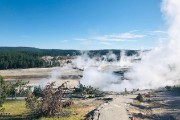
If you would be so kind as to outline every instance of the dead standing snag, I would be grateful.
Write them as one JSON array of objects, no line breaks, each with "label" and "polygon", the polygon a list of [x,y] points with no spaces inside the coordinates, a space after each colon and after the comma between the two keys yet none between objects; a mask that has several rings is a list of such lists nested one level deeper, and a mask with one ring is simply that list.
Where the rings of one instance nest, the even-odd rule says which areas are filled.
[{"label": "dead standing snag", "polygon": [[[45,86],[44,90],[43,88],[43,93],[42,98],[37,98],[36,96],[36,100],[31,100],[32,96],[28,96],[26,99],[26,106],[31,109],[32,113],[34,111],[40,111],[35,113],[33,114],[36,114],[37,116],[52,117],[57,116],[61,116],[63,115],[62,108],[63,110],[63,105],[62,101],[63,93],[64,93],[63,90],[64,85],[58,86],[60,87],[55,88],[55,82],[52,82]],[[33,107],[33,108],[29,106],[33,106],[31,105],[36,105],[36,107],[37,108]],[[37,106],[36,104],[38,102]],[[41,100],[38,100],[39,99]]]}]

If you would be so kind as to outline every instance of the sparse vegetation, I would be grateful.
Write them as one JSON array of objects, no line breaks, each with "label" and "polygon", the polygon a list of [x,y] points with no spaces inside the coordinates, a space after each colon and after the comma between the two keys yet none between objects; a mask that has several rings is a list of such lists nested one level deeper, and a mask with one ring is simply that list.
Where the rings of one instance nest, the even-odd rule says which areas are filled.
[{"label": "sparse vegetation", "polygon": [[169,91],[176,92],[174,93],[180,94],[180,85],[175,85],[177,86],[165,86],[166,90]]},{"label": "sparse vegetation", "polygon": [[173,91],[174,91],[179,94],[180,94],[180,85],[175,86],[173,87]]},{"label": "sparse vegetation", "polygon": [[26,104],[27,108],[31,109],[31,113],[35,116],[42,117],[42,116],[49,117],[56,116],[60,116],[62,112],[62,101],[61,101],[63,93],[61,86],[57,87],[59,88],[53,88],[55,87],[55,83],[54,82],[49,84],[43,89],[42,96],[42,98],[36,97],[34,94],[30,93],[26,99],[24,100],[26,100]]},{"label": "sparse vegetation", "polygon": [[13,82],[6,82],[8,91],[7,95],[10,97],[12,97],[12,99],[18,97],[16,96],[21,97],[26,97],[29,91],[28,86],[27,88],[27,84],[30,82],[25,82],[21,80],[17,80]]},{"label": "sparse vegetation", "polygon": [[83,97],[87,97],[91,98],[96,97],[102,97],[106,94],[98,89],[94,88],[91,86],[85,86],[81,84],[80,84],[78,88],[75,88],[74,92],[75,94],[79,94]]},{"label": "sparse vegetation", "polygon": [[3,78],[0,76],[0,112],[3,112],[4,111],[4,107],[3,109],[2,106],[5,101],[7,96],[7,90],[8,92],[7,87],[7,86]]},{"label": "sparse vegetation", "polygon": [[165,87],[168,91],[172,90],[172,87],[170,86],[165,86]]},{"label": "sparse vegetation", "polygon": [[63,108],[70,107],[73,103],[73,101],[72,100],[68,100],[63,102],[62,99],[64,93],[63,92],[63,88],[64,86],[62,85],[56,88],[55,86],[55,82],[53,82],[49,84],[45,86],[46,87],[42,90],[42,94],[41,96],[41,92],[39,88],[38,89],[37,88],[38,92],[29,93],[28,97],[25,99],[26,103],[26,107],[30,109],[31,110],[31,114],[36,117],[64,117],[64,116],[68,117],[70,114],[69,112],[63,111]]},{"label": "sparse vegetation", "polygon": [[[23,82],[19,80],[14,82],[15,83],[5,82],[1,76],[0,77],[0,117],[4,116],[5,115],[9,115],[10,113],[11,112],[6,112],[10,110],[10,107],[16,107],[17,108],[15,109],[20,108],[15,106],[14,103],[14,102],[7,101],[6,103],[6,98],[9,96],[13,97],[11,98],[16,97],[17,94],[20,95],[24,94],[24,89],[23,91],[24,86],[28,83],[27,82]],[[7,103],[12,103],[12,106],[8,106]],[[18,102],[15,102],[16,105],[17,104],[18,106]],[[19,109],[17,110],[21,112],[21,110]],[[11,114],[14,115],[14,113]],[[17,89],[18,87],[18,91]],[[16,113],[15,114],[16,116]]]},{"label": "sparse vegetation", "polygon": [[38,86],[35,86],[33,92],[34,96],[37,97],[42,97],[43,93],[43,91],[41,87],[40,86],[36,87]]},{"label": "sparse vegetation", "polygon": [[[0,117],[1,120],[34,120],[32,119],[37,120],[37,119],[42,120],[83,120],[85,115],[87,111],[86,110],[88,106],[84,105],[83,107],[81,104],[82,103],[72,105],[71,107],[65,108],[62,110],[66,112],[66,113],[70,113],[70,116],[60,117],[48,117],[50,118],[44,117],[36,118],[36,117],[32,115],[30,109],[26,108],[26,101],[24,100],[8,100],[3,104],[3,108],[5,108],[4,114],[1,114]],[[18,111],[17,109],[18,107]]]},{"label": "sparse vegetation", "polygon": [[139,102],[143,102],[144,100],[143,96],[139,93],[137,97],[136,98]]}]

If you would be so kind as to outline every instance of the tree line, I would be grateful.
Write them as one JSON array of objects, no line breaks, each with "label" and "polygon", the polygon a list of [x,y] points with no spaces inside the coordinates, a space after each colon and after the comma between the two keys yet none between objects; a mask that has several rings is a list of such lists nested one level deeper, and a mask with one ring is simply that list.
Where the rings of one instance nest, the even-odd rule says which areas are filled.
[{"label": "tree line", "polygon": [[9,51],[7,52],[0,52],[0,69],[10,69],[25,68],[43,67],[46,67],[47,63],[42,59],[41,58],[38,54],[27,52],[17,52]]},{"label": "tree line", "polygon": [[30,47],[0,47],[0,51],[3,52],[12,52],[10,51],[18,52],[22,52],[35,53],[41,56],[65,56],[69,55],[72,56],[79,55],[82,53],[78,50],[69,50],[53,49],[42,49]]},{"label": "tree line", "polygon": [[[56,58],[56,56],[60,56],[64,57],[71,56],[75,56],[80,55],[87,52],[88,54],[91,58],[98,55],[99,56],[105,55],[111,51],[117,56],[119,60],[120,56],[121,50],[94,50],[86,51],[72,50],[68,50],[50,49],[42,49],[27,47],[0,47],[0,69],[13,69],[24,68],[22,69],[29,68],[37,68],[48,67],[59,66],[60,64]],[[138,50],[126,50],[125,52],[127,56],[138,54]],[[50,61],[46,61],[43,59],[41,58],[44,56],[51,56],[55,58]]]}]

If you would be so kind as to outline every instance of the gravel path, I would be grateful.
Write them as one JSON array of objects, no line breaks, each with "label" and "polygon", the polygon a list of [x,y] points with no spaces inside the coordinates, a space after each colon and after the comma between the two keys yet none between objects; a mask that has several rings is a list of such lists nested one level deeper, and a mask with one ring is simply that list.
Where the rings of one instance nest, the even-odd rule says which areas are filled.
[{"label": "gravel path", "polygon": [[108,103],[106,103],[102,105],[98,108],[97,109],[95,112],[94,119],[92,120],[129,120],[128,115],[128,111],[127,113],[128,108],[128,104],[132,102],[133,102],[133,98],[137,97],[135,96],[137,95],[126,95],[128,96],[116,95],[118,96],[113,96],[113,101],[112,101]]}]

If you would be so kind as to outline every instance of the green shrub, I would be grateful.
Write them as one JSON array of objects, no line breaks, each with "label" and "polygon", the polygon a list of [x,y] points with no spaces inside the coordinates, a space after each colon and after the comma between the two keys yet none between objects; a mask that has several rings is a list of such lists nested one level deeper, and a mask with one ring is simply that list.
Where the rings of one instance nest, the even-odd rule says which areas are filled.
[{"label": "green shrub", "polygon": [[4,107],[3,109],[2,106],[6,99],[8,92],[7,85],[1,75],[0,77],[0,112],[3,112],[4,111]]},{"label": "green shrub", "polygon": [[40,86],[36,87],[35,85],[33,92],[33,94],[37,97],[42,97],[43,93],[43,91],[41,87]]},{"label": "green shrub", "polygon": [[143,96],[139,93],[137,97],[136,98],[139,102],[143,102],[144,100]]}]

